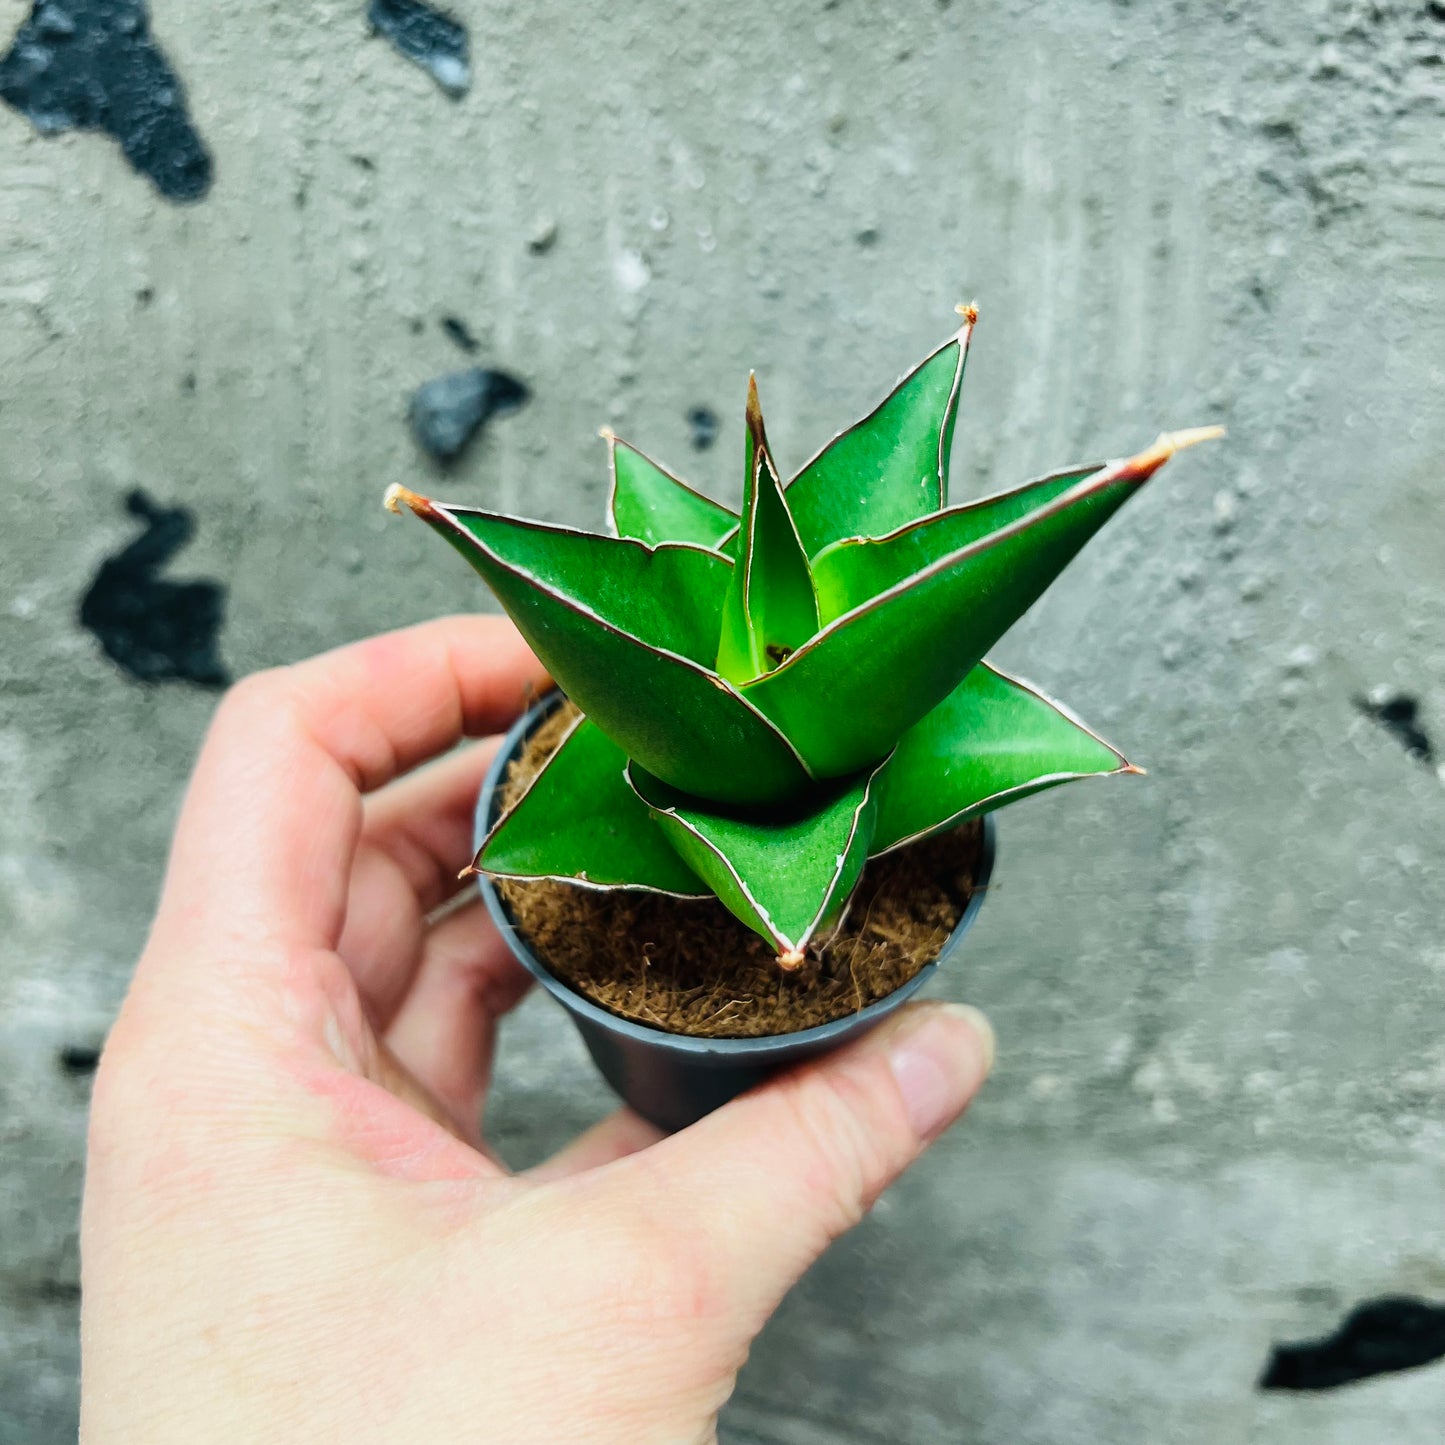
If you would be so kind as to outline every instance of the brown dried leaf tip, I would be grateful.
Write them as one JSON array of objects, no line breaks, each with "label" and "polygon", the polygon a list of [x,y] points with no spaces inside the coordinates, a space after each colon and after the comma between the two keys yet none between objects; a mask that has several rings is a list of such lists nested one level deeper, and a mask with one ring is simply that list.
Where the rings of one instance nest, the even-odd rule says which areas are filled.
[{"label": "brown dried leaf tip", "polygon": [[433,503],[429,499],[397,483],[392,483],[386,490],[383,500],[384,505],[389,512],[400,514],[404,505],[419,517],[425,519],[434,513]]}]

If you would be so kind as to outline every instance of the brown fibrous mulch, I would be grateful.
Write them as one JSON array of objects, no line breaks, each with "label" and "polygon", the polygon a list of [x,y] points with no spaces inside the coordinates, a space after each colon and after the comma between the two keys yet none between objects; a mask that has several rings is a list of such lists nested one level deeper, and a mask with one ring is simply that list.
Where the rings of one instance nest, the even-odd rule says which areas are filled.
[{"label": "brown fibrous mulch", "polygon": [[[869,861],[843,919],[831,934],[815,941],[800,969],[783,971],[772,948],[714,898],[685,899],[634,890],[600,890],[556,881],[499,878],[494,881],[524,939],[551,973],[588,999],[618,1016],[664,1030],[702,1037],[757,1037],[795,1032],[846,1016],[892,993],[937,957],[971,898],[982,853],[982,823],[975,821]],[[507,771],[502,787],[502,806],[510,807],[553,754],[578,712],[566,702],[537,729]]]}]

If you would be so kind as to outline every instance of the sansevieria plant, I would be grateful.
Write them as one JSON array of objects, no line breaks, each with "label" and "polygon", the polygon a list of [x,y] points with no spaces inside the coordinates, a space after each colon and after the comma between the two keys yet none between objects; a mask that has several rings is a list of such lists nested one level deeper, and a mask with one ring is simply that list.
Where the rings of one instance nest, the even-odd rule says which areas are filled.
[{"label": "sansevieria plant", "polygon": [[769,450],[755,383],[748,387],[741,515],[696,491],[608,431],[611,536],[432,501],[400,486],[388,490],[389,507],[407,506],[451,542],[483,577],[558,684],[583,713],[522,798],[491,829],[472,866],[492,875],[717,898],[776,948],[780,965],[793,969],[845,905],[867,860],[1064,781],[1140,770],[1052,700],[982,659],[1097,531],[1175,451],[1218,433],[1217,427],[1173,433],[1129,459],[1071,466],[978,501],[948,504],[949,453],[975,309],[962,307],[963,325],[856,424],[838,435],[785,484]]}]

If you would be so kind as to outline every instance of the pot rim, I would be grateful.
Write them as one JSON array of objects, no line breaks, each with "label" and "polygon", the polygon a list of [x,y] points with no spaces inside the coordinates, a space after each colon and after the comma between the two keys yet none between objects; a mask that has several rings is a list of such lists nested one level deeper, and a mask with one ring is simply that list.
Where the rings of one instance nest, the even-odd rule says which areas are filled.
[{"label": "pot rim", "polygon": [[[736,1038],[695,1036],[664,1030],[621,1017],[596,1004],[553,975],[521,935],[490,875],[479,873],[478,887],[493,925],[526,971],[571,1012],[614,1034],[642,1043],[693,1056],[699,1062],[723,1055],[729,1063],[745,1056],[758,1061],[829,1045],[844,1033],[861,1032],[910,997],[960,946],[983,903],[996,859],[996,825],[992,813],[982,815],[983,836],[973,890],[959,921],[935,958],[891,993],[858,1010],[827,1023],[788,1033]],[[561,689],[554,689],[535,703],[509,728],[488,768],[477,801],[474,831],[478,848],[499,811],[499,788],[505,769],[524,741],[565,699]]]}]

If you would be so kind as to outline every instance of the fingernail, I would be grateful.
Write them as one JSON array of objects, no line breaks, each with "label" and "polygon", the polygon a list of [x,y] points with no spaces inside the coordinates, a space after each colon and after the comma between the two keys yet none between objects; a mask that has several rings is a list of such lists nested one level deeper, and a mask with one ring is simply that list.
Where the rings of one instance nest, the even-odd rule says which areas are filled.
[{"label": "fingernail", "polygon": [[902,1097],[909,1122],[919,1139],[932,1139],[962,1112],[991,1068],[995,1050],[994,1030],[986,1017],[974,1007],[944,1003],[922,1011],[889,1044],[889,1062]]}]

